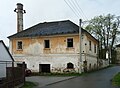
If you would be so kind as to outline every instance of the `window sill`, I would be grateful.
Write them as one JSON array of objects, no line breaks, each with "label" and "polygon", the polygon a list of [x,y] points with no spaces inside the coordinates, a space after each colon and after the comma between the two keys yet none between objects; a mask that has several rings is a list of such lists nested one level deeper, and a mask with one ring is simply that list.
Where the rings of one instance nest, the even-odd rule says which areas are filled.
[{"label": "window sill", "polygon": [[50,48],[44,48],[44,50],[50,50]]},{"label": "window sill", "polygon": [[23,49],[17,49],[17,51],[23,51]]},{"label": "window sill", "polygon": [[76,49],[74,47],[67,47],[66,50]]}]

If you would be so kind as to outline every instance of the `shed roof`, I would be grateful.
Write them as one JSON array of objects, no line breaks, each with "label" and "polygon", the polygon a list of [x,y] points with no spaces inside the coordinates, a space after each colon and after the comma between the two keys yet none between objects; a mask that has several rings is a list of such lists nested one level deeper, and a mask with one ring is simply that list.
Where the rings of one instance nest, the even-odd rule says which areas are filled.
[{"label": "shed roof", "polygon": [[[6,49],[6,54],[4,54],[5,52],[3,54],[3,51],[0,51],[1,53],[1,55],[8,55],[4,57],[7,57],[9,54],[9,56],[13,62],[14,60],[8,49],[2,40],[0,40],[0,43],[3,45],[4,49],[5,51]],[[5,61],[4,58],[3,61]],[[2,50],[2,49],[1,48],[1,50]]]}]

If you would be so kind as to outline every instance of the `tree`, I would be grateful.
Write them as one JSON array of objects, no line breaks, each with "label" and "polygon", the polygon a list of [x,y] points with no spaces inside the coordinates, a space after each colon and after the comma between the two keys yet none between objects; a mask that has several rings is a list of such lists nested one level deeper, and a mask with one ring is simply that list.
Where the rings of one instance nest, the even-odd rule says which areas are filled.
[{"label": "tree", "polygon": [[[98,47],[99,51],[99,58],[104,59],[106,58],[106,53],[107,51],[111,52],[114,48],[114,45],[117,41],[118,36],[120,33],[119,29],[120,27],[120,17],[118,16],[113,15],[109,14],[105,16],[103,15],[102,15],[95,17],[89,21],[89,24],[84,28],[89,32],[97,39],[98,39],[99,43]],[[110,52],[109,55],[110,57]]]}]

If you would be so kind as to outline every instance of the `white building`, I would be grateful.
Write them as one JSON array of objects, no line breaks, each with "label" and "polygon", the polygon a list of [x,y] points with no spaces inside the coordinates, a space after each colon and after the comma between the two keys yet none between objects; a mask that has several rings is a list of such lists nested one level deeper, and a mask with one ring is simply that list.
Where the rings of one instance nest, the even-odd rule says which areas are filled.
[{"label": "white building", "polygon": [[0,40],[0,78],[5,77],[6,77],[6,67],[12,66],[10,65],[12,64],[6,64],[6,63],[14,61],[12,57],[7,48],[2,40]]},{"label": "white building", "polygon": [[[8,37],[10,41],[10,51],[12,55],[15,59],[15,61],[25,61],[25,62],[28,68],[35,72],[69,72],[67,71],[76,72],[81,72],[87,70],[95,69],[97,66],[97,53],[98,41],[90,34],[85,30],[83,28],[81,31],[82,40],[80,41],[79,35],[79,26],[68,20],[64,20],[66,21],[62,21],[48,22],[40,23],[31,27],[27,29],[17,33]],[[80,53],[80,42],[82,47],[81,54]],[[80,55],[83,55],[81,57],[83,58],[80,58]]]}]

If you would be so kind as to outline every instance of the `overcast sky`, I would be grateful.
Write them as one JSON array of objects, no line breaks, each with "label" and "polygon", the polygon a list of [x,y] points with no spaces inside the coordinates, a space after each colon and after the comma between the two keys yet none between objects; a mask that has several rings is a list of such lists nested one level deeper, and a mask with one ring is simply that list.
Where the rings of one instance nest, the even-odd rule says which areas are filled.
[{"label": "overcast sky", "polygon": [[[3,40],[7,46],[8,44],[9,46],[9,39],[8,41],[7,37],[17,32],[16,25],[16,13],[14,11],[15,8],[17,3],[22,3],[24,6],[24,10],[26,10],[26,14],[24,14],[24,29],[28,28],[38,23],[43,22],[57,21],[64,20],[70,20],[77,24],[78,24],[80,18],[82,18],[84,22],[86,20],[85,15],[86,16],[88,20],[94,17],[94,16],[105,15],[110,13],[111,14],[115,14],[113,15],[119,16],[120,14],[120,0],[76,0],[81,8],[82,9],[81,13],[78,18],[66,3],[64,0],[0,0],[0,35],[0,40]],[[84,12],[85,16],[83,15],[82,16],[82,11]],[[68,1],[75,1],[73,0],[65,0]]]}]

